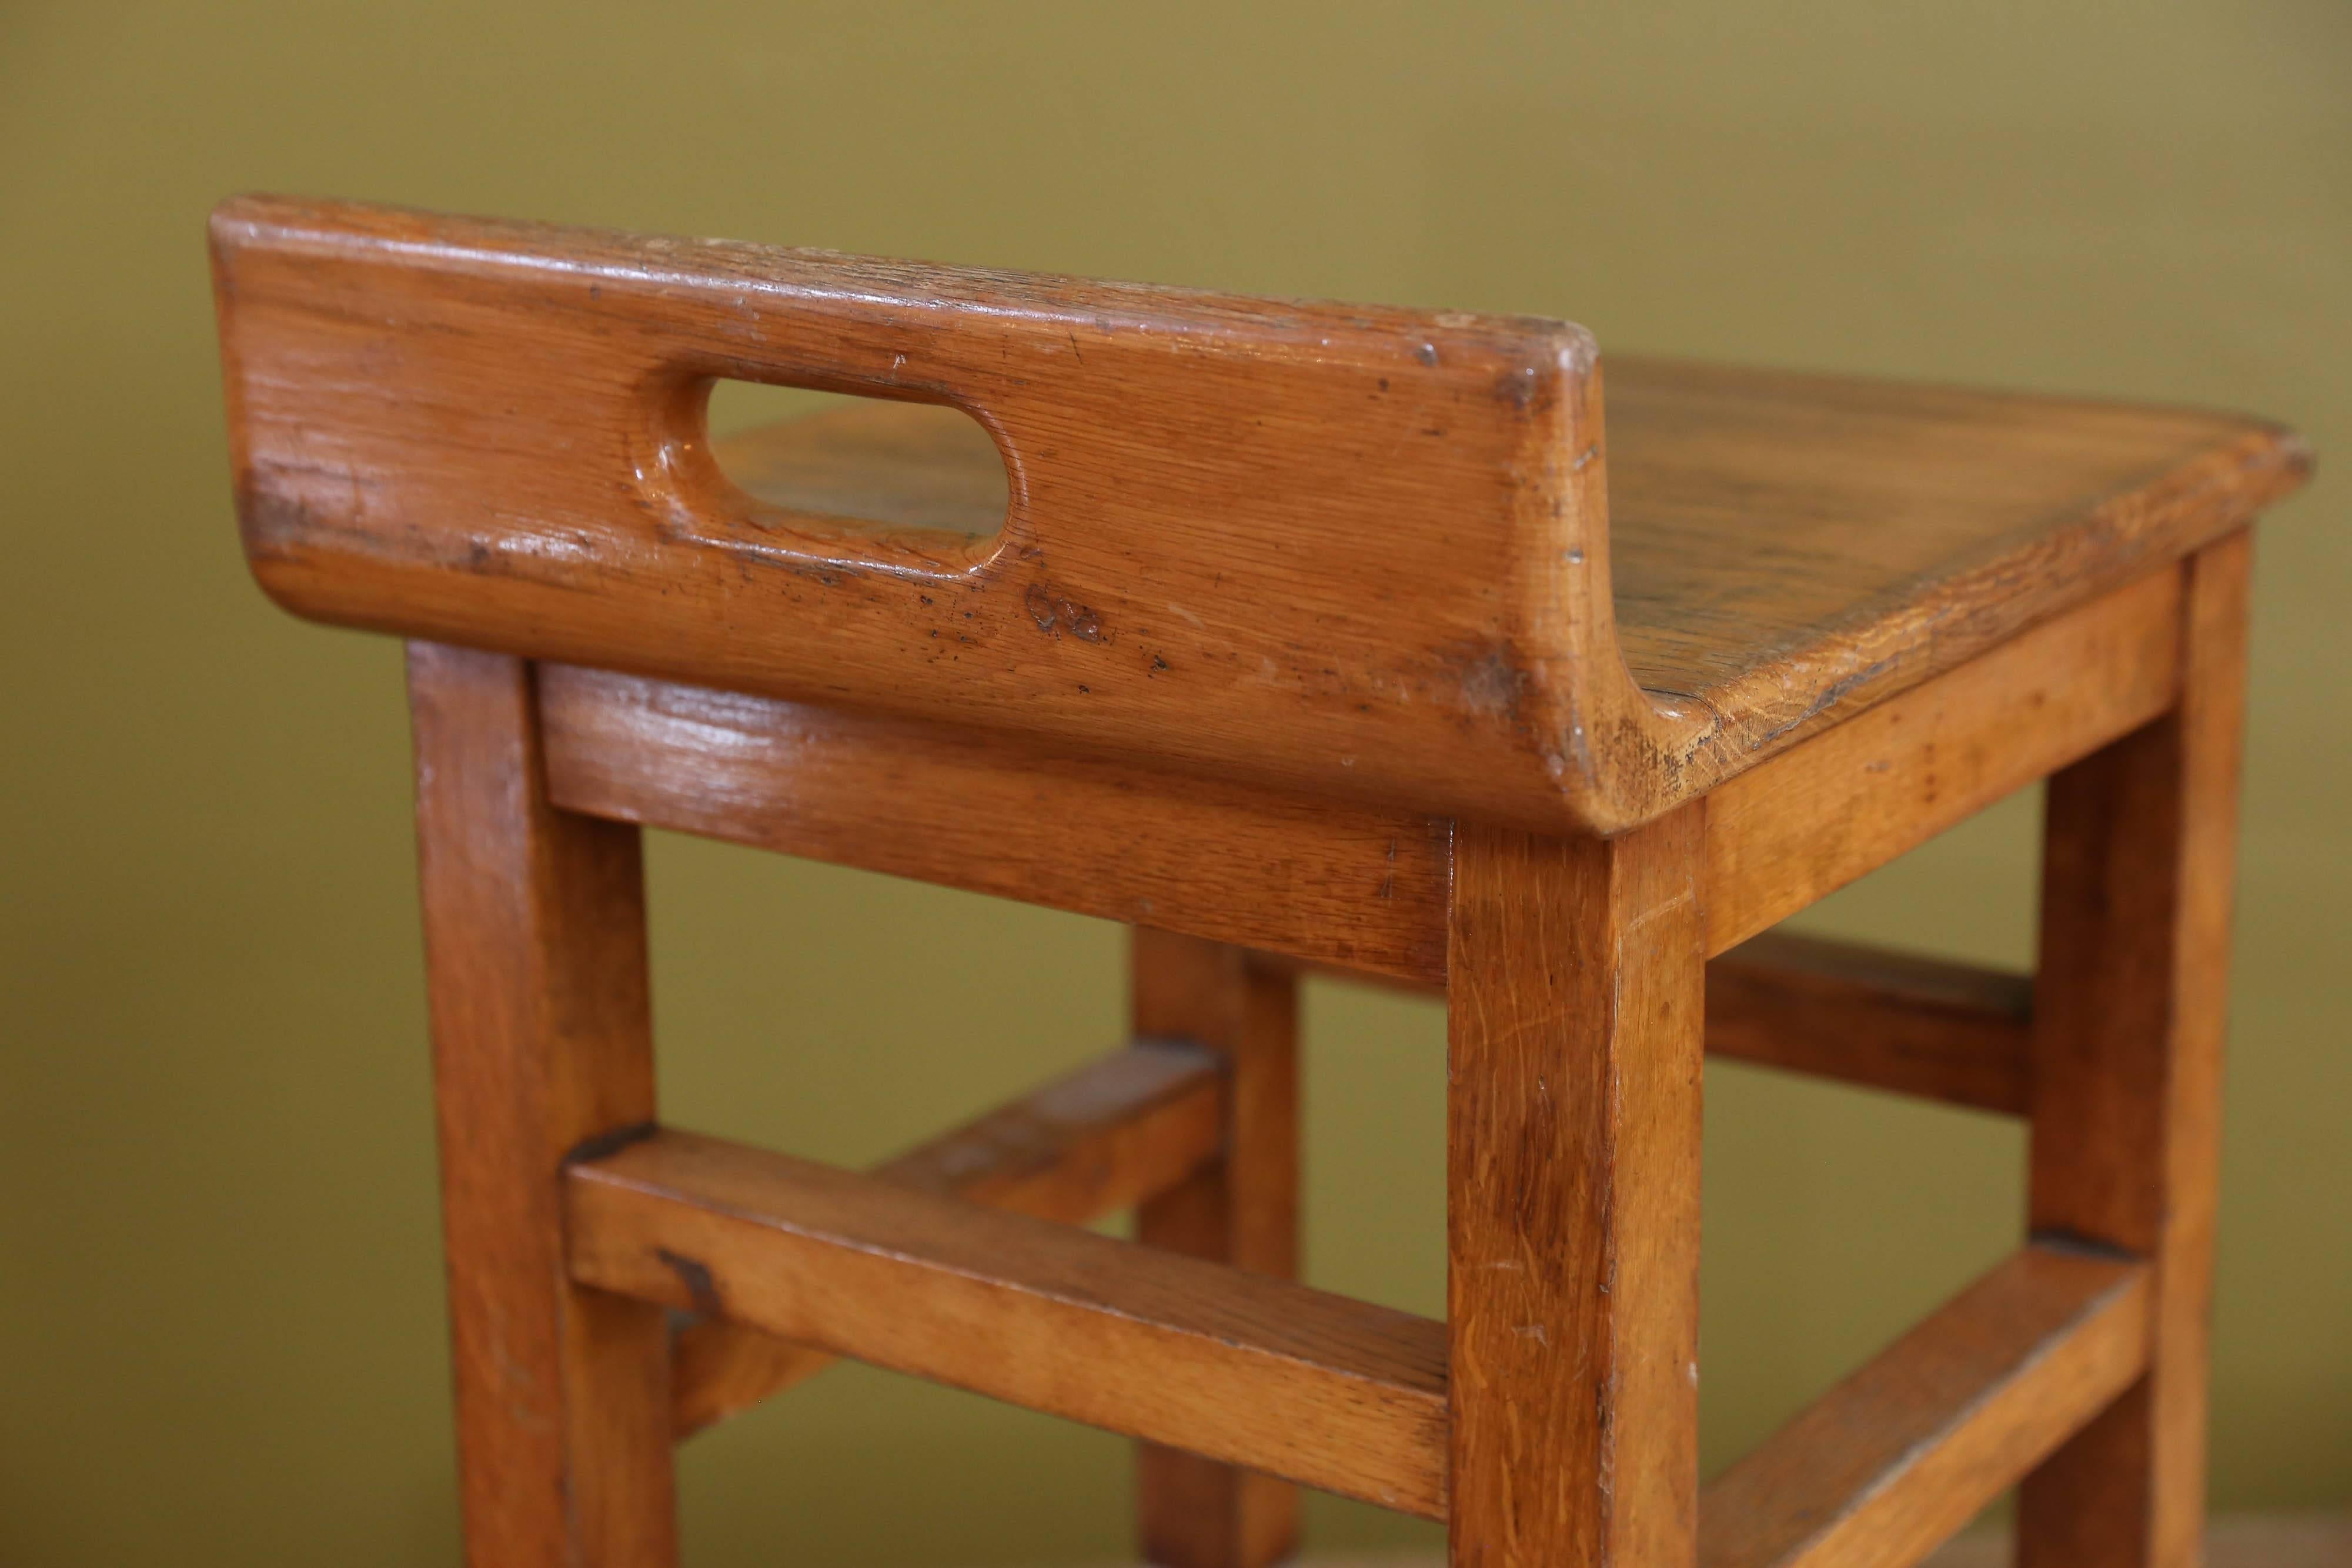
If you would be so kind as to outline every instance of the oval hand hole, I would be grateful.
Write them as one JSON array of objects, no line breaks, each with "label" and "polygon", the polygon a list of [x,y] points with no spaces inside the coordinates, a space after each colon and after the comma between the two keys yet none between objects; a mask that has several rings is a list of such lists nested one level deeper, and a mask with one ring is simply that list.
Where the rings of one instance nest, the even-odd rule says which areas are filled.
[{"label": "oval hand hole", "polygon": [[761,502],[792,510],[871,524],[878,529],[931,528],[977,540],[998,534],[1006,517],[1010,485],[1003,460],[990,434],[970,416],[954,408],[865,398],[721,379],[711,389],[708,417],[712,455],[729,480]]}]

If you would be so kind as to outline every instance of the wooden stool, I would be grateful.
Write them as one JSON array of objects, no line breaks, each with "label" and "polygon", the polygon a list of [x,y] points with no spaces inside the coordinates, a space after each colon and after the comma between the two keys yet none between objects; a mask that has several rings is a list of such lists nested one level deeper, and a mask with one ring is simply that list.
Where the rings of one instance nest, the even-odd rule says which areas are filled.
[{"label": "wooden stool", "polygon": [[[1457,1564],[1910,1564],[2016,1482],[2025,1568],[2188,1568],[2201,1526],[2207,1308],[2251,517],[2306,471],[2294,436],[2242,418],[1678,364],[1612,362],[1609,441],[1592,340],[1557,321],[1285,302],[278,200],[234,200],[212,222],[243,540],[263,587],[297,613],[408,638],[467,1543],[478,1565],[673,1562],[671,1441],[846,1354],[1141,1437],[1142,1546],[1171,1568],[1256,1568],[1293,1548],[1297,1482],[1448,1522]],[[682,830],[1133,923],[1135,1043],[1075,1077],[862,1176],[662,1127],[655,1121],[637,825]],[[2033,1132],[2027,1244],[1710,1486],[1698,1486],[1696,1364],[1701,1050],[2026,1116]],[[1296,1284],[1295,977],[1331,968],[1443,992],[1449,1005],[1448,1319],[1437,1323]],[[2005,794],[2051,776],[2039,972],[2031,981],[1767,934],[1775,923]],[[875,401],[711,450],[703,406],[719,376],[858,393]],[[1073,1223],[1135,1206],[1140,1246]]]}]

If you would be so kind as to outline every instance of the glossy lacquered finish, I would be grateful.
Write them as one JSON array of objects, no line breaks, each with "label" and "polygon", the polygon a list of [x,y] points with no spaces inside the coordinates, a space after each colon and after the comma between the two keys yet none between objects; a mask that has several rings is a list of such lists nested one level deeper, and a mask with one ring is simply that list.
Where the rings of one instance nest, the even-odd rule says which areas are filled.
[{"label": "glossy lacquered finish", "polygon": [[[1138,1437],[1139,1547],[1161,1568],[1269,1568],[1296,1548],[1302,1482],[1445,1521],[1457,1568],[1904,1568],[2020,1482],[2022,1568],[2194,1568],[2202,1513],[2204,1369],[2249,518],[2306,466],[2290,434],[2237,418],[1631,360],[1602,371],[1587,337],[1560,322],[1271,301],[295,202],[241,200],[215,216],[215,251],[246,546],[264,586],[298,612],[409,638],[468,1553],[477,1564],[656,1565],[675,1560],[670,1442],[851,1355]],[[673,828],[1131,924],[1131,1040],[1107,1058],[861,1176],[659,1126],[654,1118],[637,825]],[[1700,1106],[1706,1052],[2028,1119],[2032,1196],[2023,1247],[1704,1489],[1696,1448]],[[1298,978],[1322,972],[1443,995],[1448,1012],[1448,1321],[1428,1321],[1298,1284]],[[2030,978],[1773,933],[1773,925],[2006,794],[2051,776],[2040,971]],[[711,447],[702,405],[722,375],[848,391],[877,400]],[[1133,1245],[1078,1228],[1119,1208],[1137,1214]]]},{"label": "glossy lacquered finish", "polygon": [[[1632,363],[1604,436],[1600,361],[1581,329],[1532,319],[1299,303],[317,204],[246,198],[220,208],[212,229],[240,506],[252,563],[272,595],[310,616],[734,689],[999,730],[1252,783],[1550,831],[1620,831],[2052,614],[2179,558],[2294,484],[2304,458],[2291,436],[2248,420]],[[904,497],[866,499],[823,458],[801,486],[789,453],[761,458],[758,497],[723,476],[703,427],[713,377],[787,382],[963,411],[882,410],[959,439],[982,496],[1010,495],[1002,527],[974,541],[971,507],[909,528]],[[881,488],[940,488],[933,462]]]}]

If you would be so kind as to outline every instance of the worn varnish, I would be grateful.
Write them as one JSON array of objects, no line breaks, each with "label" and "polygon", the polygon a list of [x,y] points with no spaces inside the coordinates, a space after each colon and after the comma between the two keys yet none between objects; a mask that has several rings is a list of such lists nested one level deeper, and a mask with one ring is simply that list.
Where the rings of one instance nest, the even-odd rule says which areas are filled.
[{"label": "worn varnish", "polygon": [[[2295,483],[2302,449],[2280,431],[2239,419],[1633,365],[1616,433],[1631,468],[1614,534],[1598,356],[1580,329],[1538,319],[1286,302],[252,197],[215,213],[212,234],[241,513],[254,570],[279,601],[310,616],[780,696],[1006,730],[1265,785],[1549,830],[1621,831],[2066,607],[2181,557]],[[722,375],[955,406],[984,426],[1011,480],[1003,526],[980,543],[955,530],[862,526],[794,504],[787,461],[761,500],[721,475],[702,426],[709,383]]]},{"label": "worn varnish", "polygon": [[[2021,1479],[2020,1568],[2194,1568],[2202,1517],[2206,1347],[2250,517],[2308,467],[2290,433],[2233,416],[1624,359],[1602,368],[1581,330],[1552,320],[1288,302],[256,197],[225,204],[211,230],[240,516],[256,575],[297,612],[408,635],[467,1550],[481,1567],[674,1562],[669,1441],[849,1354],[1138,1437],[1139,1544],[1160,1568],[1270,1568],[1295,1546],[1300,1482],[1447,1521],[1454,1563],[1488,1568],[1901,1568]],[[636,826],[642,823],[1129,922],[1135,1045],[861,1177],[655,1125]],[[1696,1454],[1700,1071],[1705,1051],[2029,1119],[2030,1243],[1701,1492]],[[1325,970],[1446,997],[1448,1322],[1435,1323],[1298,1285],[1297,977]],[[2008,793],[2050,777],[2040,969],[2032,980],[1773,933],[1769,927]],[[718,376],[863,394],[856,405],[712,446],[703,411]],[[1076,1228],[1133,1206],[1135,1245]]]}]

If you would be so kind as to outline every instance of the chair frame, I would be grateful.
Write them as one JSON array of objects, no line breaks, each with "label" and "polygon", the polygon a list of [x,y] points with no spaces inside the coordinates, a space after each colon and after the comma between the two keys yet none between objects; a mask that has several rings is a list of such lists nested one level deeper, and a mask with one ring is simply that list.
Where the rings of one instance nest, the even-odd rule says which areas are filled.
[{"label": "chair frame", "polygon": [[[769,642],[757,670],[678,624],[544,610],[545,586],[376,543],[252,478],[269,395],[252,340],[233,338],[232,403],[256,569],[297,609],[407,634],[467,1546],[480,1565],[673,1563],[673,1442],[850,1355],[1137,1437],[1141,1549],[1167,1568],[1263,1568],[1295,1549],[1298,1482],[1446,1522],[1455,1564],[1822,1568],[1913,1563],[2015,1484],[2021,1568],[2190,1568],[2201,1533],[2207,1327],[2249,555],[2242,517],[2179,538],[2100,580],[1731,760],[1627,717],[1650,756],[1683,758],[1672,788],[1637,778],[1622,747],[1539,782],[1511,725],[1482,731],[1448,760],[1398,762],[1364,787],[1300,788],[1325,737],[1295,733],[1245,761],[1229,710],[1172,709],[1198,740],[1077,748],[1066,708],[991,728],[1022,694],[972,678],[937,699],[867,685],[824,704],[800,695],[826,640],[880,613],[856,595],[805,648]],[[656,1119],[639,828],[669,828],[1132,923],[1133,1042],[1079,1073],[860,1176],[665,1127]],[[1698,1484],[1696,1358],[1701,1080],[1706,1051],[2020,1116],[2031,1126],[2031,1205],[2023,1247],[1705,1489]],[[1448,1016],[1448,1315],[1441,1324],[1297,1285],[1297,979],[1329,972],[1443,995]],[[1769,933],[1771,925],[1999,799],[2049,778],[2039,967],[2032,980]],[[1542,701],[1623,719],[1635,697],[1588,603],[1556,609],[1568,636]],[[319,270],[281,209],[233,208],[223,310],[264,311],[270,267]],[[944,570],[938,540],[912,540],[898,587]],[[1548,450],[1582,403],[1538,392]],[[1063,384],[1004,417],[1029,443]],[[1462,326],[1446,345],[1565,341]],[[1024,481],[1039,496],[1084,469],[1083,452]],[[1133,1244],[1078,1228],[1132,1207]],[[1133,739],[1145,672],[1105,734]],[[673,279],[637,289],[633,307],[695,292]],[[973,275],[923,275],[922,287],[970,293]],[[407,219],[368,219],[371,256]],[[770,353],[765,374],[824,381]],[[462,290],[445,315],[499,309]],[[1600,555],[1597,514],[1571,538]],[[325,483],[284,459],[279,482]]]},{"label": "chair frame", "polygon": [[[1721,836],[1757,808],[1702,801],[1617,840],[1555,839],[1465,822],[1424,832],[1439,897],[1402,901],[1429,930],[1350,948],[1402,954],[1384,977],[1444,991],[1449,1016],[1449,1312],[1444,1329],[1293,1287],[1224,1313],[1184,1285],[1258,1291],[1296,1266],[1295,978],[1336,965],[1330,936],[1279,952],[1144,927],[1134,937],[1135,1037],[1143,1043],[842,1191],[800,1163],[655,1128],[636,824],[668,826],[901,872],[911,854],[952,861],[963,885],[1048,892],[1070,868],[967,842],[890,728],[868,737],[838,717],[726,698],[744,736],[834,726],[804,766],[819,800],[798,802],[784,768],[757,795],[634,732],[646,683],[428,643],[412,647],[419,807],[469,1543],[475,1562],[656,1562],[671,1550],[670,1443],[845,1353],[1141,1435],[1141,1539],[1150,1560],[1190,1568],[1276,1562],[1295,1542],[1294,1478],[1450,1521],[1459,1562],[1751,1564],[1912,1562],[2021,1479],[2022,1563],[2190,1563],[2199,1531],[2218,1071],[2247,552],[2240,535],[2083,613],[2128,623],[2152,664],[2043,665],[2063,679],[2102,672],[2053,737],[2042,957],[2029,1009],[2006,977],[1765,935],[1738,945],[1812,884],[1742,881],[1755,846]],[[1697,1486],[1696,1356],[1700,1051],[1705,1049],[2028,1117],[2033,1136],[2029,1245],[1702,1492]],[[1973,667],[1899,700],[1885,725],[1936,736],[1859,771],[1843,729],[1790,754],[1773,799],[1832,802],[1766,837],[1849,878],[2022,781],[2033,756],[1952,800],[1925,788],[1938,750],[1991,749],[2005,711],[1969,694]],[[1125,835],[1175,838],[1202,863],[1258,865],[1266,830],[1237,802],[1223,831],[1105,781],[1030,782],[1035,810],[1073,826],[1059,852],[1097,874],[1083,908],[1157,893],[1162,871],[1114,852]],[[1121,1244],[1049,1228],[1135,1205],[1139,1241],[1208,1265],[1115,1299],[1070,1277]],[[1026,1218],[972,1242],[973,1259],[919,1261],[943,1206],[978,1201]],[[1020,1357],[975,1356],[969,1330],[1048,1334]],[[1871,844],[1856,854],[1849,786],[1861,778]],[[705,1315],[673,1341],[663,1308]]]}]

